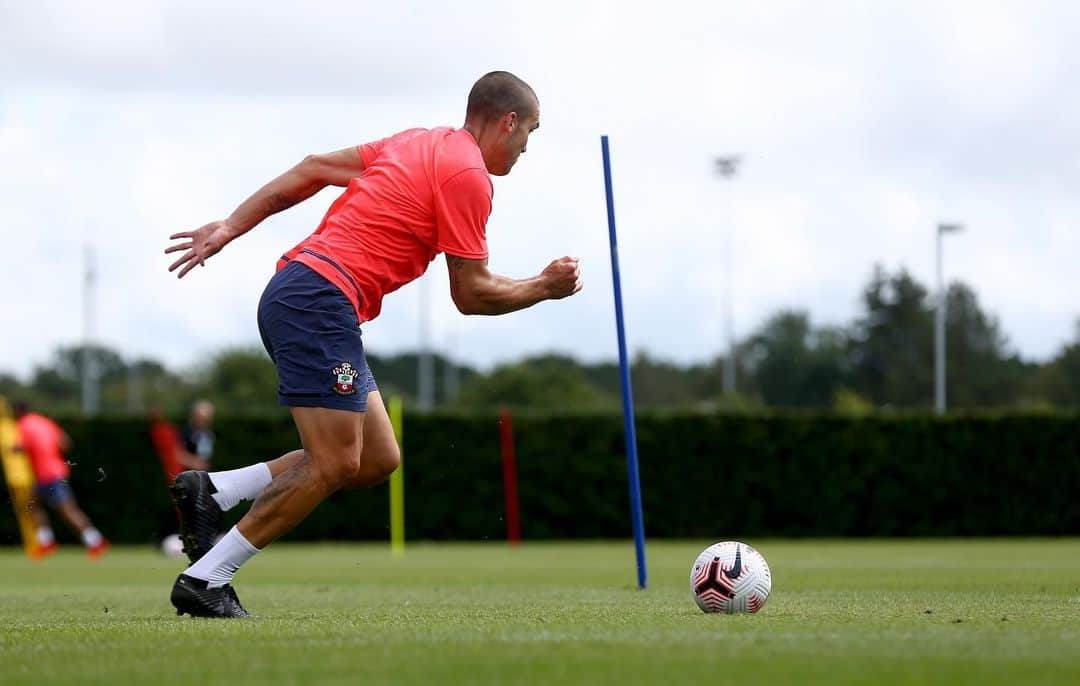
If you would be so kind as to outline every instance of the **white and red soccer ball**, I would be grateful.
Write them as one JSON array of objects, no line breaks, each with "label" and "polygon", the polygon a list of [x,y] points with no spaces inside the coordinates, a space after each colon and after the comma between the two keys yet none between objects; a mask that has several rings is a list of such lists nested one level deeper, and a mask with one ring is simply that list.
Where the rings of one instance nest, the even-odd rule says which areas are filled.
[{"label": "white and red soccer ball", "polygon": [[696,603],[704,612],[741,613],[755,613],[763,607],[771,590],[771,572],[763,556],[755,549],[741,542],[725,541],[709,546],[696,559],[690,571],[690,588]]}]

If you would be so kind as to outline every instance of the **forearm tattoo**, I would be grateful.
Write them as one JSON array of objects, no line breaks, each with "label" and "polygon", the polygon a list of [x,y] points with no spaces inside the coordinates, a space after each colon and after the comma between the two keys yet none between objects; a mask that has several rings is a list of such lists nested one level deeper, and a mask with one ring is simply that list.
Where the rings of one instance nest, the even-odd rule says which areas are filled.
[{"label": "forearm tattoo", "polygon": [[267,201],[267,208],[268,214],[274,214],[289,208],[296,204],[297,200],[288,196],[284,193],[279,191],[272,194]]}]

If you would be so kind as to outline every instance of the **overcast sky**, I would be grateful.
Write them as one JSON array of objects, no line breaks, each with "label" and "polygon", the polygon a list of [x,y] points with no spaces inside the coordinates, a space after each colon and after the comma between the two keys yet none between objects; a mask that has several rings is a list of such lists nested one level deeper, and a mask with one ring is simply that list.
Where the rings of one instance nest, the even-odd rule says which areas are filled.
[{"label": "overcast sky", "polygon": [[[481,367],[537,352],[557,350],[595,361],[616,354],[599,136],[610,134],[629,348],[681,362],[710,360],[723,345],[722,304],[730,276],[737,332],[744,335],[781,307],[808,309],[815,324],[845,324],[859,312],[858,296],[875,263],[910,270],[922,283],[933,284],[933,228],[938,221],[963,222],[967,230],[946,239],[946,277],[968,282],[1026,359],[1047,359],[1072,337],[1080,308],[1080,46],[1074,41],[1080,6],[1070,2],[701,2],[433,3],[383,2],[289,3],[109,2],[0,2],[0,229],[7,258],[0,274],[0,370],[26,374],[56,347],[81,340],[83,245],[94,245],[98,270],[96,335],[125,354],[155,357],[176,368],[196,364],[224,345],[257,344],[255,305],[279,254],[312,231],[334,196],[332,189],[266,222],[181,282],[167,273],[166,236],[225,216],[253,190],[309,153],[336,149],[416,126],[461,125],[467,89],[485,71],[507,68],[529,81],[540,96],[542,126],[510,176],[498,179],[488,233],[494,271],[528,277],[562,254],[581,256],[586,290],[570,299],[500,318],[462,317],[451,305],[442,258],[422,280],[386,297],[382,316],[364,327],[367,349],[386,354],[417,347],[422,289],[431,292],[434,346]],[[728,152],[746,157],[735,179],[718,179],[710,160]]]}]

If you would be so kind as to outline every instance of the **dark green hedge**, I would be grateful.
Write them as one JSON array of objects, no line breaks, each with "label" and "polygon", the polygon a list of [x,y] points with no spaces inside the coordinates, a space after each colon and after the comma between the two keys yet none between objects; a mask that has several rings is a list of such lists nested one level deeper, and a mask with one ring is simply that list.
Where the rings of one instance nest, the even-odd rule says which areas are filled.
[{"label": "dark green hedge", "polygon": [[[826,416],[681,415],[639,416],[638,432],[646,531],[653,537],[831,536],[1080,534],[1080,419],[1060,416],[842,418]],[[622,424],[619,416],[518,417],[515,419],[524,538],[628,537],[629,518]],[[421,416],[406,417],[405,463],[407,536],[428,539],[498,539],[506,536],[497,420],[493,417]],[[144,422],[125,419],[63,420],[74,441],[72,485],[82,506],[113,541],[149,541],[155,536],[169,507],[163,479]],[[290,534],[291,539],[376,539],[388,537],[387,491],[385,487],[337,494]],[[221,418],[218,424],[217,468],[227,468],[273,457],[299,446],[289,417],[267,419]],[[15,542],[17,533],[9,505],[0,510],[0,542]]]}]

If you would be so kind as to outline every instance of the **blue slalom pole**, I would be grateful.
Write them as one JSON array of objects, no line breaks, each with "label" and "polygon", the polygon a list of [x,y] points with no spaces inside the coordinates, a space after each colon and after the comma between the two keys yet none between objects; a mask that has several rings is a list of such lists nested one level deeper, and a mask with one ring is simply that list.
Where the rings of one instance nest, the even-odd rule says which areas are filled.
[{"label": "blue slalom pole", "polygon": [[617,243],[608,137],[604,134],[601,139],[609,236],[619,354],[622,400],[624,418],[632,521],[636,552],[638,587],[644,589],[647,584],[647,575],[645,553],[645,541],[634,413],[629,362],[627,356]]}]

